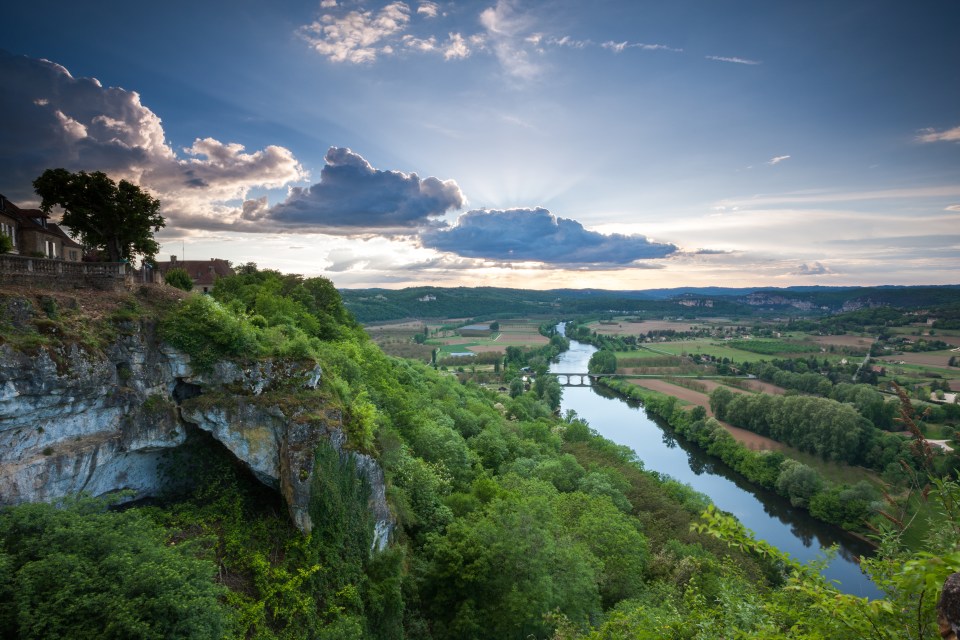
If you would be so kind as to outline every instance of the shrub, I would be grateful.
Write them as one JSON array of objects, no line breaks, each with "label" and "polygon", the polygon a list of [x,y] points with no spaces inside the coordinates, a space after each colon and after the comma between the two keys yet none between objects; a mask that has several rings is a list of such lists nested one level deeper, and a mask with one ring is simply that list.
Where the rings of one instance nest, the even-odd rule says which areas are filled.
[{"label": "shrub", "polygon": [[173,268],[167,272],[164,278],[165,283],[169,285],[185,291],[190,291],[193,287],[193,281],[185,269],[179,268]]},{"label": "shrub", "polygon": [[225,357],[254,357],[260,354],[261,350],[256,329],[246,319],[237,316],[207,296],[196,295],[183,301],[179,307],[164,319],[161,325],[161,334],[163,338],[190,355],[194,365],[200,370],[209,370],[218,359]]},{"label": "shrub", "polygon": [[177,638],[223,638],[230,618],[218,599],[225,590],[214,583],[215,566],[210,562],[197,559],[184,545],[167,544],[161,529],[136,512],[108,512],[103,502],[87,498],[69,501],[62,509],[46,504],[31,504],[8,508],[0,512],[0,550],[4,571],[0,572],[0,636],[27,638],[111,638],[134,637],[146,639]]}]

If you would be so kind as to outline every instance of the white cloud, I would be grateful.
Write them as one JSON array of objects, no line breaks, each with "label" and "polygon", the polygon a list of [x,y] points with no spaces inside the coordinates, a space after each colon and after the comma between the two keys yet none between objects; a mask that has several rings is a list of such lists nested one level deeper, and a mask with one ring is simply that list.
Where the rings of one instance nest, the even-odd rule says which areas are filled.
[{"label": "white cloud", "polygon": [[337,6],[337,0],[321,0],[320,5],[321,8],[332,8]]},{"label": "white cloud", "polygon": [[509,0],[498,0],[496,7],[490,7],[481,12],[479,19],[486,32],[486,38],[502,67],[509,75],[522,79],[531,79],[540,73],[541,68],[538,63],[530,59],[529,53],[524,46],[530,36],[535,35],[532,31],[533,21],[529,15],[517,12],[514,7],[514,3]]},{"label": "white cloud", "polygon": [[412,49],[423,52],[428,52],[436,50],[436,38],[432,36],[426,39],[419,39],[407,34],[402,37],[402,41],[405,46]]},{"label": "white cloud", "polygon": [[954,128],[941,131],[937,131],[931,128],[922,130],[921,134],[917,136],[916,140],[923,143],[944,142],[960,142],[960,125]]},{"label": "white cloud", "polygon": [[781,156],[777,156],[770,159],[766,164],[771,165],[776,165],[792,157],[789,155],[783,155]]},{"label": "white cloud", "polygon": [[449,33],[448,40],[443,47],[444,57],[446,60],[467,58],[470,55],[471,51],[461,33]]},{"label": "white cloud", "polygon": [[946,207],[945,210],[950,211],[955,211],[960,212],[960,204],[954,204]]},{"label": "white cloud", "polygon": [[371,11],[352,11],[339,18],[329,14],[323,15],[319,20],[300,28],[298,32],[311,46],[316,52],[335,62],[368,63],[376,60],[378,53],[386,53],[383,49],[383,45],[389,46],[387,39],[405,29],[410,19],[410,9],[404,2],[392,2],[375,13]]},{"label": "white cloud", "polygon": [[635,48],[648,51],[657,51],[659,50],[679,53],[683,52],[683,49],[660,44],[637,43],[633,43],[626,41],[619,42],[607,41],[600,45],[601,47],[612,51],[615,53],[621,53],[625,50],[631,48]]},{"label": "white cloud", "polygon": [[424,1],[419,4],[417,11],[418,14],[422,14],[428,18],[433,18],[437,16],[439,12],[439,6],[436,2]]},{"label": "white cloud", "polygon": [[729,57],[709,55],[704,58],[715,61],[747,65],[758,65],[762,62],[754,60],[737,57]]},{"label": "white cloud", "polygon": [[551,45],[561,47],[566,47],[578,49],[582,49],[592,44],[593,44],[591,40],[579,40],[572,38],[569,36],[564,36],[559,38],[555,37],[548,38],[546,42]]},{"label": "white cloud", "polygon": [[190,220],[218,220],[241,216],[241,210],[224,204],[229,200],[243,200],[251,189],[281,187],[304,178],[306,174],[290,150],[276,145],[248,153],[242,145],[203,137],[178,154],[166,140],[160,118],[141,102],[137,93],[101,85],[96,79],[72,77],[65,68],[50,62],[0,52],[0,73],[9,83],[0,95],[0,120],[18,123],[1,133],[3,153],[0,157],[0,189],[9,197],[20,200],[31,199],[30,182],[47,168],[62,167],[71,170],[103,171],[115,179],[127,179],[153,192],[162,202],[162,214],[170,220],[168,227]]}]

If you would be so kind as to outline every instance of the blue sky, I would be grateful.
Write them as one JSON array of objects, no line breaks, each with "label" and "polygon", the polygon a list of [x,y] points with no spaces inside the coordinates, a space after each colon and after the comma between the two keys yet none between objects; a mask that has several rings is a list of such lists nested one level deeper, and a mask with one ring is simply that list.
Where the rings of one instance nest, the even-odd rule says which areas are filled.
[{"label": "blue sky", "polygon": [[24,206],[35,200],[29,182],[47,167],[98,170],[136,181],[161,199],[168,226],[161,234],[162,251],[201,260],[213,256],[332,279],[339,286],[475,285],[630,289],[689,285],[900,284],[957,283],[960,264],[960,6],[953,0],[806,2],[609,1],[363,2],[344,0],[132,3],[23,3],[8,9],[0,65],[4,81],[0,109],[0,192]]}]

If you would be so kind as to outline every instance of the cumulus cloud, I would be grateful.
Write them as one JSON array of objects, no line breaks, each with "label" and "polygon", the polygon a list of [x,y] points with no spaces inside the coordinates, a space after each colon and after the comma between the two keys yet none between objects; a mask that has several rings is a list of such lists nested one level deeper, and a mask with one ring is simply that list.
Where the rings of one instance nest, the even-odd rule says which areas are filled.
[{"label": "cumulus cloud", "polygon": [[[360,64],[375,62],[379,57],[399,54],[405,52],[441,54],[446,61],[467,58],[474,48],[483,46],[484,37],[480,34],[466,37],[460,33],[449,33],[444,42],[439,35],[409,33],[412,18],[419,17],[428,20],[442,15],[439,4],[429,1],[420,2],[414,15],[406,2],[393,1],[376,11],[326,12],[315,21],[299,28],[297,32],[316,52],[334,62]],[[321,3],[321,9],[335,9],[338,5],[334,2],[330,4]]]},{"label": "cumulus cloud", "polygon": [[446,60],[457,59],[462,59],[468,57],[471,52],[464,37],[459,33],[449,33],[448,39],[443,48],[443,55]]},{"label": "cumulus cloud", "polygon": [[299,33],[316,52],[335,62],[367,63],[376,60],[378,53],[390,53],[389,38],[405,29],[410,19],[410,9],[404,2],[392,2],[375,13],[371,11],[352,11],[341,17],[326,13],[319,20],[300,28]]},{"label": "cumulus cloud", "polygon": [[758,65],[762,62],[754,60],[737,57],[730,57],[710,55],[704,57],[709,60],[746,65]]},{"label": "cumulus cloud", "polygon": [[418,14],[421,14],[429,18],[433,18],[437,16],[439,12],[439,6],[436,2],[424,1],[419,4],[417,11]]},{"label": "cumulus cloud", "polygon": [[588,230],[575,220],[556,217],[545,209],[474,210],[461,215],[454,227],[427,230],[420,235],[423,246],[468,257],[513,262],[541,262],[571,265],[600,264],[625,265],[641,259],[663,258],[678,251],[675,245],[655,243],[640,235],[604,234]]},{"label": "cumulus cloud", "polygon": [[[296,31],[317,53],[337,63],[370,64],[385,56],[419,53],[442,55],[445,61],[465,59],[475,52],[493,55],[507,75],[520,80],[530,80],[539,76],[544,68],[543,56],[549,48],[583,50],[597,46],[619,53],[629,49],[682,53],[683,49],[660,44],[608,41],[600,43],[567,35],[549,35],[535,29],[542,20],[515,0],[500,0],[484,9],[476,17],[481,29],[477,33],[449,32],[444,42],[442,33],[431,32],[439,18],[447,16],[438,2],[421,0],[414,12],[406,2],[395,0],[378,9],[348,11],[333,0],[324,0],[321,4],[322,13],[314,22],[302,26]],[[756,61],[708,56],[712,59],[747,64],[760,64]]]},{"label": "cumulus cloud", "polygon": [[241,145],[203,137],[178,153],[168,143],[159,117],[141,102],[139,94],[119,88],[104,87],[94,78],[74,78],[64,67],[49,61],[13,55],[0,50],[0,75],[6,82],[0,97],[0,120],[17,125],[0,127],[0,187],[8,197],[26,201],[33,197],[31,183],[46,168],[61,167],[71,170],[103,171],[116,179],[127,179],[154,192],[161,201],[163,216],[178,220],[218,220],[242,216],[242,211],[224,204],[228,200],[244,199],[251,188],[280,188],[305,177],[305,173],[290,150],[276,145],[249,152]]},{"label": "cumulus cloud", "polygon": [[455,181],[431,177],[420,179],[417,174],[375,169],[360,155],[346,148],[331,147],[327,152],[319,183],[306,188],[292,188],[286,200],[271,208],[265,217],[273,222],[310,228],[323,234],[350,235],[408,233],[417,228],[437,224],[433,219],[452,209],[462,208],[466,201]]},{"label": "cumulus cloud", "polygon": [[770,159],[766,164],[771,165],[776,165],[792,157],[789,155],[783,155],[781,156],[777,156]]},{"label": "cumulus cloud", "polygon": [[791,272],[790,275],[803,276],[811,276],[831,274],[836,273],[825,265],[819,262],[812,262],[811,264],[803,263],[798,266],[796,270]]},{"label": "cumulus cloud", "polygon": [[917,141],[925,143],[942,142],[960,142],[960,126],[942,131],[937,131],[931,128],[923,129],[917,137]]}]

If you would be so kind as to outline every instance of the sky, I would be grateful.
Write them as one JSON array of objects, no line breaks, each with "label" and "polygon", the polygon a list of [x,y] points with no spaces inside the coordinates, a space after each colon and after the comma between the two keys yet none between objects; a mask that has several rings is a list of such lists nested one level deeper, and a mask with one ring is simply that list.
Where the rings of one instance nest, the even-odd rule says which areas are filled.
[{"label": "sky", "polygon": [[960,284],[960,6],[955,0],[845,0],[790,2],[783,0],[489,0],[480,2],[312,0],[161,2],[51,0],[7,6],[0,61],[0,193],[23,208],[39,204],[30,183],[48,167],[101,172],[139,184],[162,202],[161,260],[221,258],[308,276],[325,275],[339,287],[476,286],[630,289],[693,286]]}]

